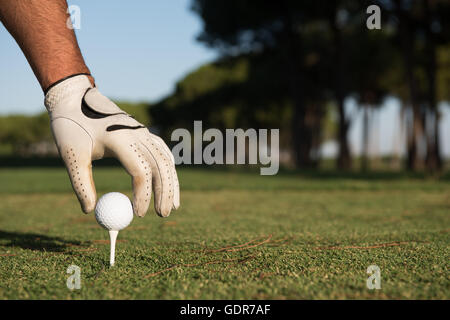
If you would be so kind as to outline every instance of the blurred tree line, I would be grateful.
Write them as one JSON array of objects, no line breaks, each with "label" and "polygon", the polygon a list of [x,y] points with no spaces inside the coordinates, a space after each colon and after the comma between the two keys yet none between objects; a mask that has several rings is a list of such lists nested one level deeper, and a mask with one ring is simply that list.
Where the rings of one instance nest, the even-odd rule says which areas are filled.
[{"label": "blurred tree line", "polygon": [[[379,109],[387,97],[397,97],[401,102],[401,118],[405,128],[406,168],[413,170],[426,168],[430,171],[439,170],[443,164],[440,147],[438,103],[450,100],[450,0],[391,0],[367,1],[345,0],[267,1],[245,0],[192,0],[192,10],[203,21],[203,29],[198,36],[198,41],[220,53],[217,61],[202,66],[179,81],[173,94],[154,104],[132,104],[118,102],[119,106],[145,124],[157,128],[168,142],[174,128],[191,128],[194,120],[202,120],[204,127],[225,128],[280,128],[280,147],[290,152],[294,166],[305,168],[316,167],[321,159],[320,149],[324,142],[333,139],[339,144],[336,165],[339,169],[349,169],[353,166],[348,137],[355,116],[345,107],[349,97],[356,101],[363,116],[361,167],[368,168],[369,131],[371,111]],[[56,154],[46,113],[33,116],[0,116],[0,154],[12,154],[22,156]],[[381,29],[367,29],[366,22],[371,15],[365,11],[373,3],[381,8]]]},{"label": "blurred tree line", "polygon": [[21,156],[26,156],[33,152],[36,148],[46,149],[44,153],[47,151],[47,142],[51,141],[51,133],[49,125],[49,119],[47,113],[41,113],[35,116],[15,115],[0,117],[0,154],[13,154]]},{"label": "blurred tree line", "polygon": [[[401,116],[406,126],[407,138],[406,167],[413,170],[427,167],[431,172],[442,168],[439,131],[439,101],[450,101],[450,2],[443,0],[418,0],[366,1],[344,0],[299,1],[291,0],[269,1],[243,0],[192,0],[192,9],[203,21],[203,29],[197,40],[221,54],[218,61],[201,67],[178,82],[174,93],[150,108],[151,117],[168,139],[173,128],[191,127],[194,120],[203,120],[205,127],[226,128],[281,128],[281,147],[290,148],[296,167],[316,167],[320,159],[319,149],[325,138],[329,138],[332,131],[339,146],[336,164],[339,169],[349,169],[352,165],[348,135],[353,119],[345,107],[346,98],[353,97],[363,111],[363,167],[367,167],[368,111],[380,107],[387,96],[398,97],[402,104]],[[366,22],[371,14],[366,12],[368,6],[374,4],[381,8],[381,29],[367,29]]]}]

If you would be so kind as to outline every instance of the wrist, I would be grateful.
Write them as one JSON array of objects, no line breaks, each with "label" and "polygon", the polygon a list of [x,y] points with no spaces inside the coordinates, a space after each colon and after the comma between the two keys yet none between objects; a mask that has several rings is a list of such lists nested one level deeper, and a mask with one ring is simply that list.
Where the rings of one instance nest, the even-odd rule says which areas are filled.
[{"label": "wrist", "polygon": [[64,103],[69,99],[77,101],[82,99],[84,94],[88,88],[92,88],[92,84],[90,79],[88,75],[82,74],[75,74],[60,80],[50,86],[45,92],[45,98],[44,103],[49,113],[53,112],[60,108],[59,105],[66,105],[69,107],[70,104]]},{"label": "wrist", "polygon": [[93,88],[94,86],[95,88],[95,81],[91,74],[87,72],[85,73],[75,73],[64,77],[59,79],[59,80],[53,82],[44,89],[43,89],[45,97],[49,91],[54,87],[55,87],[61,83],[65,82],[70,79],[79,76],[86,76],[90,82]]},{"label": "wrist", "polygon": [[92,87],[96,87],[95,82],[95,80],[93,76],[89,74],[90,75],[87,75],[88,78],[92,86]]}]

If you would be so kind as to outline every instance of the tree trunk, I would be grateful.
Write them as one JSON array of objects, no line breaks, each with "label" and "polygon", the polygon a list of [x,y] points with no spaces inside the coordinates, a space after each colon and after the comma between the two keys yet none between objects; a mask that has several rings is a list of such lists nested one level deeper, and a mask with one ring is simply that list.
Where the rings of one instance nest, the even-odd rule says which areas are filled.
[{"label": "tree trunk", "polygon": [[322,139],[322,121],[324,117],[324,107],[323,102],[318,101],[318,102],[311,104],[307,105],[306,124],[307,128],[311,135],[310,158],[310,167],[317,168],[320,158],[320,150]]},{"label": "tree trunk", "polygon": [[427,61],[426,62],[426,73],[428,86],[427,97],[429,110],[428,114],[431,119],[431,128],[428,128],[427,135],[428,136],[427,143],[427,154],[426,161],[427,169],[432,172],[439,170],[442,166],[442,162],[439,145],[440,144],[439,137],[439,119],[438,108],[436,98],[436,49],[435,38],[431,29],[432,19],[428,0],[423,0],[422,2],[424,7],[425,19],[424,23],[426,39],[426,45],[425,49]]},{"label": "tree trunk", "polygon": [[362,139],[361,160],[361,170],[363,171],[367,171],[369,166],[368,154],[369,152],[369,107],[366,103],[363,106],[363,114],[362,135],[363,133]]},{"label": "tree trunk", "polygon": [[395,0],[396,10],[397,16],[399,20],[400,37],[406,71],[405,74],[405,79],[408,85],[409,97],[409,101],[411,105],[413,113],[412,130],[413,137],[408,142],[407,168],[411,170],[415,170],[422,167],[421,159],[418,153],[417,142],[424,136],[423,115],[419,100],[418,88],[414,73],[415,64],[413,55],[414,43],[413,35],[414,29],[409,15],[402,7],[402,1],[398,0]]},{"label": "tree trunk", "polygon": [[284,27],[285,28],[284,37],[284,44],[287,48],[284,50],[286,62],[286,70],[288,77],[289,87],[293,101],[293,113],[291,125],[293,150],[295,163],[297,167],[310,167],[314,165],[311,159],[312,138],[312,133],[308,128],[306,121],[306,107],[303,90],[304,84],[300,63],[301,54],[301,41],[300,37],[295,31],[288,3],[284,1],[279,1],[282,7]]},{"label": "tree trunk", "polygon": [[345,78],[345,73],[343,59],[344,54],[343,49],[341,32],[337,23],[338,1],[333,0],[332,4],[333,6],[331,12],[330,10],[329,22],[332,31],[334,47],[334,60],[336,63],[334,66],[334,88],[337,105],[339,119],[338,126],[338,140],[339,148],[337,160],[337,166],[339,169],[348,170],[351,166],[351,160],[348,141],[349,120],[346,118],[344,102],[345,96],[344,88]]},{"label": "tree trunk", "polygon": [[414,113],[411,106],[410,105],[404,109],[408,111],[408,115],[406,123],[406,136],[407,142],[406,140],[407,145],[406,152],[407,152],[406,157],[406,165],[407,169],[412,170],[414,167],[414,161],[416,153],[416,146],[414,132]]}]

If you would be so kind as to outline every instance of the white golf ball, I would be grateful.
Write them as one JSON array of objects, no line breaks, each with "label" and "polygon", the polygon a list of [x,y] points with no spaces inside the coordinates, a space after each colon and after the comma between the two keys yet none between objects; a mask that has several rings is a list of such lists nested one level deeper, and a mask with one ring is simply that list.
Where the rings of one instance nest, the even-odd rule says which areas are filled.
[{"label": "white golf ball", "polygon": [[133,218],[133,211],[132,204],[128,197],[122,193],[116,192],[112,192],[104,195],[99,199],[96,205],[95,210],[95,216],[98,223],[103,227],[108,230],[120,231],[126,227],[130,224]]}]

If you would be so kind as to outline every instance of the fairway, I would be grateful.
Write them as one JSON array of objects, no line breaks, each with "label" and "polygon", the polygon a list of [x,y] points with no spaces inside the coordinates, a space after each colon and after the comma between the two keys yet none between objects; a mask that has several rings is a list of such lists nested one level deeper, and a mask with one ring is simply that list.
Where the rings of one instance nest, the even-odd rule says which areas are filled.
[{"label": "fairway", "polygon": [[[61,168],[38,168],[22,169],[2,168],[0,174],[0,299],[374,299],[450,299],[449,249],[450,237],[450,181],[383,175],[363,179],[355,175],[342,176],[282,173],[276,176],[259,176],[257,172],[217,171],[202,169],[180,169],[181,208],[164,219],[157,216],[152,209],[144,218],[135,218],[129,227],[119,233],[116,251],[116,267],[109,268],[108,233],[97,225],[93,214],[83,214],[73,193],[65,170]],[[113,191],[119,191],[131,196],[130,179],[121,168],[95,168],[94,172],[98,195]],[[81,290],[70,291],[66,285],[67,269],[71,264],[81,268]],[[369,290],[366,285],[369,265],[377,265],[381,272],[381,290]]]}]

